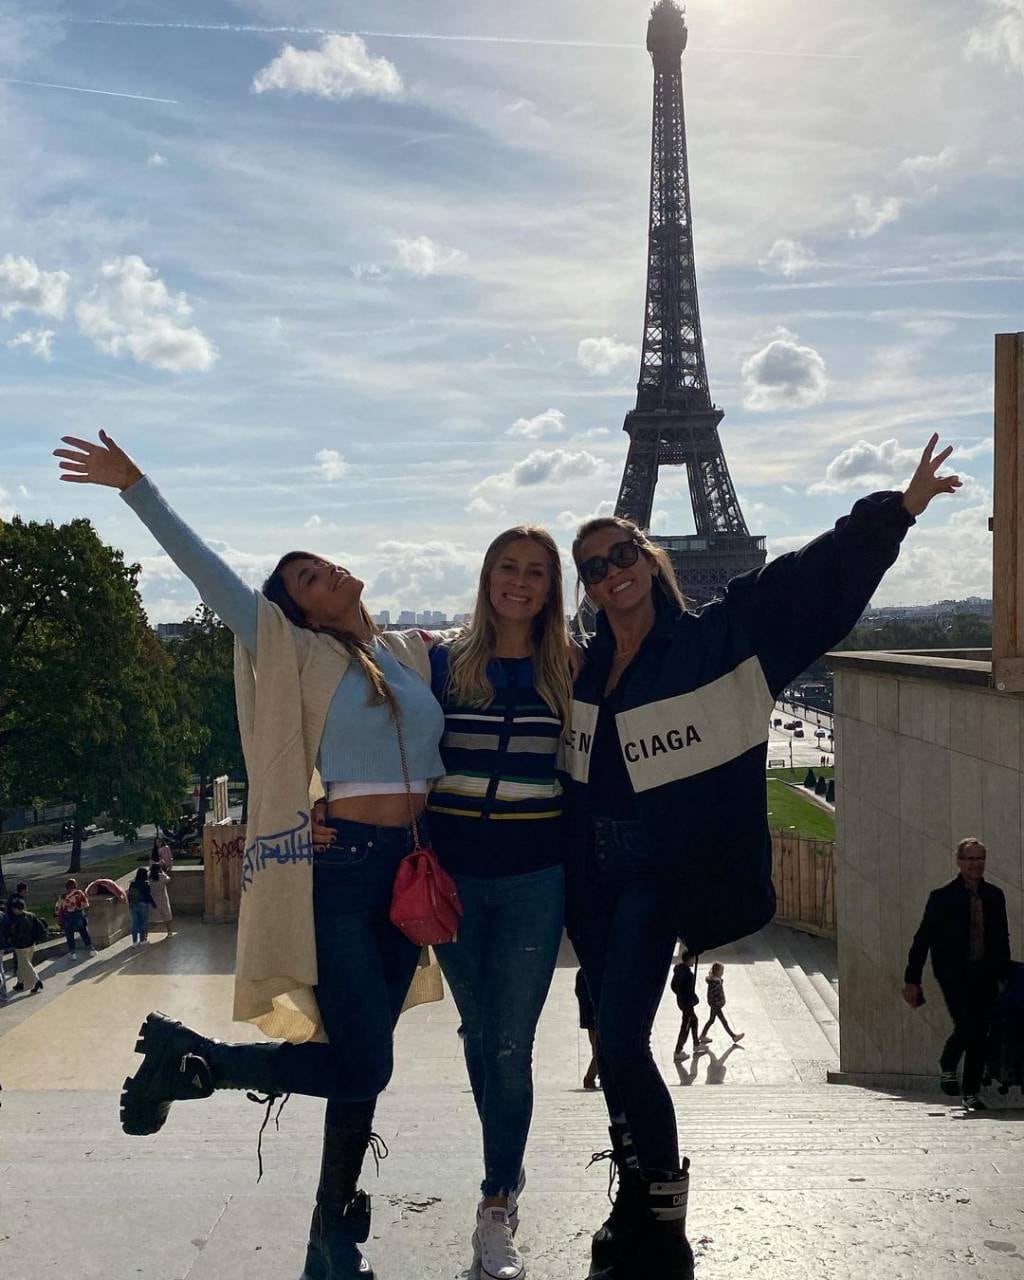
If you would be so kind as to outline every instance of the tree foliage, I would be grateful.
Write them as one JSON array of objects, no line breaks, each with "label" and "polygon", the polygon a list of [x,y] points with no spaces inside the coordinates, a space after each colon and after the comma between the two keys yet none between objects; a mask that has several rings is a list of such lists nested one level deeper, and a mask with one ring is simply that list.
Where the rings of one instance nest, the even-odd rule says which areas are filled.
[{"label": "tree foliage", "polygon": [[234,641],[232,634],[206,605],[201,605],[185,625],[185,635],[170,646],[181,693],[196,729],[194,767],[200,781],[200,822],[205,812],[206,788],[211,779],[221,774],[244,775],[244,765],[235,704],[233,670]]},{"label": "tree foliage", "polygon": [[0,780],[10,800],[59,795],[77,806],[70,870],[79,869],[82,827],[105,812],[115,833],[130,836],[141,823],[172,814],[185,788],[196,736],[191,716],[179,697],[173,662],[148,626],[137,590],[138,565],[126,565],[122,553],[103,544],[88,520],[78,519],[61,526],[15,519],[0,523]]}]

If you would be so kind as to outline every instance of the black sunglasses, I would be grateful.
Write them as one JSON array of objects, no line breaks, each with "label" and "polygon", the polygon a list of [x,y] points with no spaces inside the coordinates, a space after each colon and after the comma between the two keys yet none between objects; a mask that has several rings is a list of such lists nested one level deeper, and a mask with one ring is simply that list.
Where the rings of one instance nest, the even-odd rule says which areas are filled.
[{"label": "black sunglasses", "polygon": [[607,556],[595,556],[588,559],[579,566],[579,574],[584,583],[589,586],[597,585],[607,577],[609,567],[613,565],[618,568],[629,568],[636,564],[640,555],[640,546],[634,538],[613,544],[609,549]]}]

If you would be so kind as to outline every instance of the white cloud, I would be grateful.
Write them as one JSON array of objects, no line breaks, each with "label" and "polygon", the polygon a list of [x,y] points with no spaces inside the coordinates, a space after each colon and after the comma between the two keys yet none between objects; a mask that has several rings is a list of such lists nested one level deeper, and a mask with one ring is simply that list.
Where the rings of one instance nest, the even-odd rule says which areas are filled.
[{"label": "white cloud", "polygon": [[208,338],[195,326],[190,324],[192,309],[184,293],[171,295],[161,277],[136,254],[103,261],[97,281],[87,298],[77,304],[75,312],[79,329],[101,352],[116,357],[128,355],[137,362],[173,372],[208,371],[218,359],[217,351]]},{"label": "white cloud", "polygon": [[29,348],[31,354],[48,362],[53,360],[52,342],[56,332],[49,329],[31,329],[23,332],[6,342],[7,347],[13,349],[24,346]]},{"label": "white cloud", "polygon": [[303,528],[310,530],[317,530],[323,525],[323,521],[318,514],[312,514],[304,523]]},{"label": "white cloud", "polygon": [[323,479],[332,482],[341,478],[348,472],[349,468],[348,464],[337,450],[331,449],[321,449],[315,454],[315,459],[319,466],[320,474]]},{"label": "white cloud", "polygon": [[974,459],[994,452],[994,437],[988,437],[969,447],[956,446],[949,465],[957,464],[960,459]]},{"label": "white cloud", "polygon": [[565,415],[560,411],[552,408],[532,418],[518,418],[506,434],[517,435],[532,439],[537,439],[547,435],[554,435],[559,434],[565,430]]},{"label": "white cloud", "polygon": [[412,239],[399,238],[394,241],[399,263],[402,268],[414,275],[423,278],[446,271],[464,261],[466,256],[462,251],[440,245],[423,234]]},{"label": "white cloud", "polygon": [[555,523],[558,528],[575,532],[578,527],[590,519],[614,515],[615,501],[605,500],[598,503],[595,509],[591,513],[579,515],[569,510],[564,510],[556,516]]},{"label": "white cloud", "polygon": [[579,434],[578,438],[582,439],[601,440],[608,439],[611,435],[611,429],[607,427],[593,427]]},{"label": "white cloud", "polygon": [[507,471],[489,476],[477,486],[477,491],[489,492],[527,487],[555,482],[565,482],[592,475],[601,469],[602,463],[599,458],[585,450],[574,452],[559,448],[549,450],[539,449],[534,451]]},{"label": "white cloud", "polygon": [[148,167],[154,168],[165,167],[168,165],[167,159],[157,151],[148,156],[146,163]]},{"label": "white cloud", "polygon": [[466,512],[475,515],[490,515],[495,513],[498,509],[496,506],[482,497],[478,496],[472,499],[465,507]]},{"label": "white cloud", "polygon": [[354,35],[327,35],[318,49],[300,50],[286,43],[278,56],[255,75],[251,88],[255,92],[282,91],[289,94],[308,94],[328,100],[339,100],[359,96],[394,98],[402,94],[403,82],[395,65],[385,58],[370,56],[362,38]]},{"label": "white cloud", "polygon": [[783,408],[805,408],[822,402],[827,394],[828,382],[825,360],[813,347],[799,344],[794,334],[782,329],[777,338],[743,362],[741,372],[745,387],[744,404],[750,410],[769,410]]},{"label": "white cloud", "polygon": [[358,263],[351,268],[351,274],[357,280],[377,283],[388,279],[390,273],[387,267],[374,263]]},{"label": "white cloud", "polygon": [[788,278],[814,266],[817,260],[814,252],[798,241],[790,239],[777,239],[772,246],[765,258],[760,259],[759,264],[760,269],[765,272],[777,272]]},{"label": "white cloud", "polygon": [[615,336],[583,339],[579,344],[577,355],[578,363],[588,372],[596,376],[607,375],[624,363],[633,363],[639,359],[639,351],[636,346],[622,342]]},{"label": "white cloud", "polygon": [[377,600],[406,607],[466,608],[472,601],[481,561],[480,553],[452,542],[440,541],[417,543],[398,541],[385,541],[374,550],[373,563],[376,573],[368,582],[367,593],[372,607],[377,608]]},{"label": "white cloud", "polygon": [[824,479],[810,486],[808,492],[812,494],[832,494],[892,487],[903,484],[916,469],[920,456],[917,451],[901,447],[894,438],[876,444],[862,440],[839,453],[827,466]]},{"label": "white cloud", "polygon": [[854,197],[854,213],[861,225],[850,229],[849,234],[852,238],[869,238],[874,236],[886,226],[898,221],[908,201],[905,197],[888,197],[881,200],[876,204],[867,196],[859,194]]},{"label": "white cloud", "polygon": [[929,176],[946,171],[954,165],[958,157],[956,149],[952,146],[946,146],[938,153],[934,155],[921,155],[904,159],[900,166],[900,172],[914,177],[923,176]]},{"label": "white cloud", "polygon": [[985,59],[1006,70],[1024,73],[1024,0],[987,0],[990,10],[996,11],[984,22],[971,30],[966,51],[968,57]]},{"label": "white cloud", "polygon": [[10,494],[0,485],[0,520],[10,520],[15,513],[15,508]]},{"label": "white cloud", "polygon": [[0,318],[7,320],[21,309],[60,319],[65,314],[70,275],[62,270],[49,272],[41,270],[33,259],[7,254],[0,261]]}]

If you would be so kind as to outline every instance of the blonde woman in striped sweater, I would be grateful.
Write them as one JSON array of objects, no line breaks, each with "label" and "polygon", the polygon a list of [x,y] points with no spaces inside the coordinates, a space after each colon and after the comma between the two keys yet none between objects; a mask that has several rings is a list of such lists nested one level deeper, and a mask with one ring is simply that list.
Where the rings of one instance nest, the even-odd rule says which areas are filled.
[{"label": "blonde woman in striped sweater", "polygon": [[532,1051],[537,1023],[550,986],[563,929],[564,905],[560,785],[556,776],[557,750],[571,699],[569,642],[565,624],[560,558],[551,534],[538,527],[518,526],[498,535],[485,554],[472,623],[457,641],[431,650],[432,685],[446,715],[441,753],[446,773],[432,790],[428,803],[433,843],[440,861],[456,880],[464,910],[457,940],[436,950],[461,1015],[468,1072],[482,1126],[485,1171],[472,1246],[483,1280],[522,1280],[527,1270],[513,1238],[518,1224],[518,1195],[524,1185],[523,1160],[532,1114]]}]

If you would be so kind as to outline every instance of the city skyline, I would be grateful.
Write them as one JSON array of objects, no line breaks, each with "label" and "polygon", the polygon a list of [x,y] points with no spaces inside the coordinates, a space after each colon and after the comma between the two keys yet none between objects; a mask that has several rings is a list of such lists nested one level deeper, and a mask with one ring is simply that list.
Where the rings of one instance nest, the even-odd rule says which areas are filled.
[{"label": "city skyline", "polygon": [[[63,521],[81,514],[143,567],[142,596],[153,622],[186,617],[196,596],[122,504],[56,482],[49,453],[59,435],[107,429],[149,470],[175,507],[254,584],[285,550],[302,546],[340,560],[364,578],[371,613],[422,598],[450,615],[471,608],[482,550],[499,530],[523,520],[549,524],[566,554],[577,520],[613,504],[627,448],[621,418],[635,398],[643,308],[651,75],[643,40],[649,3],[539,5],[489,12],[452,0],[432,5],[429,32],[410,4],[354,2],[337,34],[285,31],[293,11],[280,0],[186,1],[171,11],[147,0],[117,11],[118,26],[68,19],[55,3],[3,5],[0,64],[5,190],[0,199],[0,368],[7,396],[0,515]],[[877,596],[880,605],[990,594],[992,333],[1021,327],[1024,15],[1011,0],[987,0],[969,13],[948,0],[920,9],[881,4],[759,5],[691,3],[684,65],[699,285],[711,383],[726,416],[721,435],[745,513],[775,556],[816,535],[868,489],[901,485],[932,428],[959,447],[953,461],[969,478],[962,495],[927,514]],[[659,484],[653,532],[687,532],[685,475]],[[319,0],[303,9],[304,26],[334,28],[334,6]],[[486,40],[404,39],[418,33]]]}]

